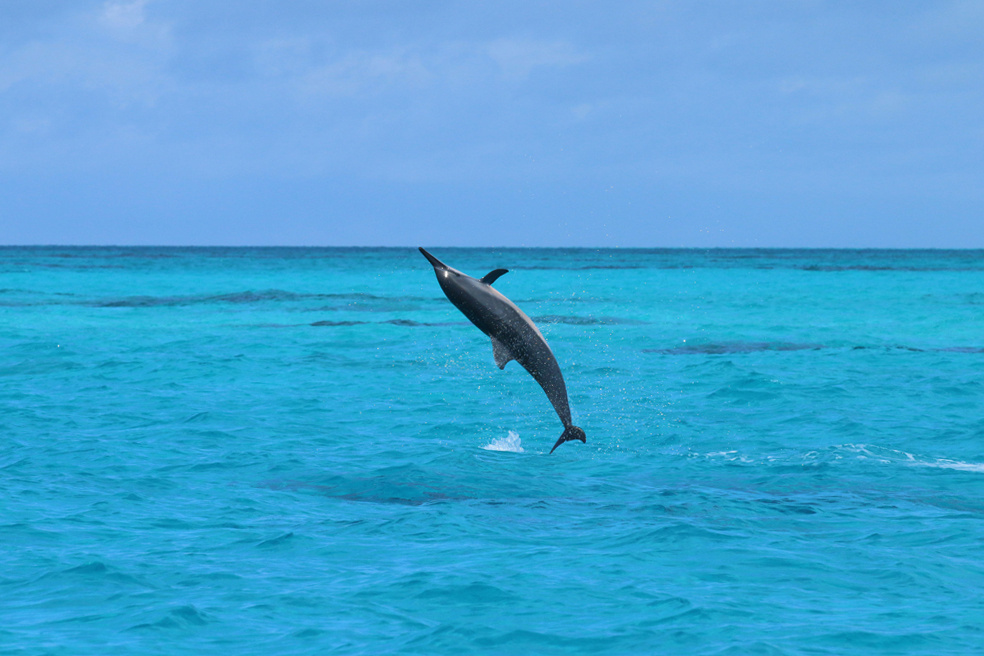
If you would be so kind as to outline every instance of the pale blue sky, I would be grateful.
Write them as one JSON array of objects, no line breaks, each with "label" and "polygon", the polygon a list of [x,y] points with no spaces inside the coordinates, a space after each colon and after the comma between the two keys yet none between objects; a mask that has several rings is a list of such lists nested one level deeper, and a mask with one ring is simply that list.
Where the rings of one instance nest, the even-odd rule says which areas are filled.
[{"label": "pale blue sky", "polygon": [[593,2],[564,1],[428,2],[295,0],[4,0],[0,5],[0,244],[384,245],[984,247],[984,1],[941,2],[765,1]]}]

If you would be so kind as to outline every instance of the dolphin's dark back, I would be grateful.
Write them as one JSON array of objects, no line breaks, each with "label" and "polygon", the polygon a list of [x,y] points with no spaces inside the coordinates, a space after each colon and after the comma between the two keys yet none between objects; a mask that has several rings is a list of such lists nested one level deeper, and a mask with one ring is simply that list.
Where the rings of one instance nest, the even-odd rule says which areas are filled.
[{"label": "dolphin's dark back", "polygon": [[507,298],[492,287],[490,283],[506,272],[502,269],[495,270],[480,281],[446,265],[421,247],[421,252],[433,266],[440,285],[448,299],[475,325],[492,339],[494,356],[498,367],[503,368],[508,361],[514,359],[524,367],[543,389],[565,427],[565,431],[555,445],[554,449],[562,443],[574,439],[585,442],[584,430],[572,425],[566,385],[558,363],[544,337],[529,317]]}]

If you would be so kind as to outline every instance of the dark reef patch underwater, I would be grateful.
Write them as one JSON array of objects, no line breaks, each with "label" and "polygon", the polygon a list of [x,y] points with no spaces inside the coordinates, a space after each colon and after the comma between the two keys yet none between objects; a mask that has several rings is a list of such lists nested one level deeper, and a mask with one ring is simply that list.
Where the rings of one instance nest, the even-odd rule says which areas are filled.
[{"label": "dark reef patch underwater", "polygon": [[560,425],[541,389],[514,363],[498,371],[488,341],[441,296],[429,264],[413,249],[83,248],[0,248],[0,654],[364,654],[969,654],[984,645],[984,312],[984,252],[969,251],[441,249],[447,260],[471,275],[508,267],[497,287],[537,321],[563,369],[577,423],[588,433],[588,443],[547,455]]}]

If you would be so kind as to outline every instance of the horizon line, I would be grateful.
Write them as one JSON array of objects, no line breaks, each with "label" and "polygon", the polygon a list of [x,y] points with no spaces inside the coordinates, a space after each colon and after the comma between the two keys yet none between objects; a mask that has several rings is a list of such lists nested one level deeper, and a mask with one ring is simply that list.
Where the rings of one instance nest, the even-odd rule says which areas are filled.
[{"label": "horizon line", "polygon": [[[975,251],[984,250],[984,246],[962,247],[932,246],[618,246],[549,246],[505,245],[473,246],[443,245],[429,245],[428,248],[456,249],[545,250],[620,250],[633,251],[656,250],[807,250],[884,251]],[[207,249],[214,248],[241,249],[381,249],[398,250],[407,249],[414,250],[419,247],[415,245],[305,245],[279,244],[251,245],[219,244],[81,244],[34,243],[30,244],[0,244],[0,249],[33,248],[72,248],[87,249],[110,248],[155,249]]]}]

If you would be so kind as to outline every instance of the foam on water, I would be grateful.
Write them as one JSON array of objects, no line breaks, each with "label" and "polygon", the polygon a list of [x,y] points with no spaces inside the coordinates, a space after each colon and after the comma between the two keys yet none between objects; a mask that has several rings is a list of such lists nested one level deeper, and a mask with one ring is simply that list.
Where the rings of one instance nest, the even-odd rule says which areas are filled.
[{"label": "foam on water", "polygon": [[801,456],[790,454],[762,454],[758,459],[734,450],[723,452],[712,452],[704,454],[690,453],[688,457],[725,460],[732,463],[754,465],[761,463],[772,464],[784,464],[799,463],[805,465],[842,460],[866,461],[883,465],[895,465],[939,468],[984,473],[984,463],[963,462],[947,459],[916,455],[905,451],[865,444],[845,444],[832,446],[822,452],[811,451]]},{"label": "foam on water", "polygon": [[938,460],[934,462],[917,463],[922,466],[973,472],[984,473],[984,463],[975,463],[959,462],[944,460]]},{"label": "foam on water", "polygon": [[906,451],[873,445],[863,444],[845,444],[834,448],[845,454],[850,454],[861,460],[869,459],[882,464],[902,464],[912,466],[951,469],[961,471],[984,472],[984,464],[918,455]]}]

